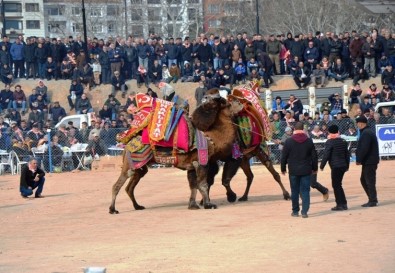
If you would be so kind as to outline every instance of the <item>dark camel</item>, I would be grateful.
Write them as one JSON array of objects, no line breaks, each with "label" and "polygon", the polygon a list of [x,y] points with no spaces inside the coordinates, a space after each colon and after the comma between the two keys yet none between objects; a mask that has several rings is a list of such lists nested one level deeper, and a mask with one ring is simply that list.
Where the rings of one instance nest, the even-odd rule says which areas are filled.
[{"label": "dark camel", "polygon": [[[254,148],[244,150],[242,159],[234,159],[231,157],[219,159],[225,162],[224,166],[222,178],[222,184],[226,189],[227,200],[230,202],[236,202],[237,196],[231,188],[230,183],[231,180],[237,172],[240,166],[247,177],[247,183],[245,191],[243,195],[238,201],[247,201],[249,192],[254,176],[252,172],[250,167],[249,160],[253,157],[257,157],[262,163],[269,171],[277,182],[281,188],[283,195],[284,200],[290,200],[290,195],[282,183],[279,173],[275,170],[271,161],[269,157],[265,152],[260,145],[259,145]],[[214,163],[209,166],[209,170],[207,180],[209,189],[213,185],[214,181],[214,176],[219,172],[218,164]],[[241,97],[233,96],[231,99],[231,101],[237,100],[247,104],[247,100]],[[200,130],[204,131],[204,127],[199,126],[199,124],[196,124],[196,127]]]},{"label": "dark camel", "polygon": [[[242,110],[242,104],[233,102],[231,104],[219,96],[218,90],[209,90],[205,98],[205,104],[194,111],[193,116],[194,120],[199,120],[198,124],[205,129],[206,134],[209,138],[208,145],[208,151],[209,161],[211,164],[219,158],[230,156],[232,151],[232,146],[236,137],[236,128],[231,122],[235,114]],[[216,208],[216,205],[210,202],[208,194],[207,174],[208,166],[203,166],[198,163],[198,154],[196,149],[186,153],[181,153],[177,154],[178,163],[176,167],[187,171],[187,176],[191,192],[188,207],[190,209],[198,209],[200,208],[196,201],[197,190],[201,193],[203,200],[203,205],[205,209],[209,209]],[[116,196],[128,178],[130,177],[129,182],[126,188],[126,191],[132,202],[135,209],[141,210],[146,208],[138,204],[134,195],[134,191],[141,178],[149,171],[147,166],[134,170],[130,169],[129,165],[124,152],[123,157],[123,164],[121,173],[118,179],[112,188],[112,200],[108,213],[115,214],[119,213],[115,207]]]}]

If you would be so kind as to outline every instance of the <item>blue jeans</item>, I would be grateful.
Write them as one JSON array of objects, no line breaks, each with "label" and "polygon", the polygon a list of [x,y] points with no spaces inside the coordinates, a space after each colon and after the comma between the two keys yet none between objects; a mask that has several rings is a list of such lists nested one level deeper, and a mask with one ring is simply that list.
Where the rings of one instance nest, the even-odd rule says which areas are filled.
[{"label": "blue jeans", "polygon": [[44,79],[45,75],[45,63],[42,63],[38,62],[38,74],[41,79]]},{"label": "blue jeans", "polygon": [[140,58],[139,56],[138,61],[139,59],[139,65],[143,66],[144,67],[147,72],[148,70],[148,61],[149,61],[148,57],[143,59],[144,58]]},{"label": "blue jeans", "polygon": [[16,111],[19,105],[20,105],[22,109],[22,111],[26,111],[26,101],[22,101],[21,104],[18,105],[18,102],[16,101],[11,102],[13,103],[13,107]]},{"label": "blue jeans", "polygon": [[173,63],[176,63],[177,65],[177,59],[168,59],[168,68],[170,68]]},{"label": "blue jeans", "polygon": [[34,185],[31,190],[30,188],[20,187],[21,196],[22,195],[26,197],[29,196],[33,194],[33,191],[36,187],[37,189],[35,193],[35,196],[39,196],[42,193],[44,184],[45,182],[45,177],[41,177],[38,182],[34,182]]},{"label": "blue jeans", "polygon": [[301,196],[302,200],[302,212],[301,210],[302,215],[307,214],[308,211],[310,206],[310,179],[311,175],[299,176],[297,176],[289,175],[290,185],[291,189],[292,209],[293,213],[298,213],[300,209],[299,204],[299,195]]}]

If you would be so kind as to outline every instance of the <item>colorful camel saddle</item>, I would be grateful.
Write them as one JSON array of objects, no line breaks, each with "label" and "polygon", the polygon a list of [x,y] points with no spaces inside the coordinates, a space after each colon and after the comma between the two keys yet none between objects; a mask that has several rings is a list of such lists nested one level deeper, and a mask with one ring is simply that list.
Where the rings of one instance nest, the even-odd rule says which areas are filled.
[{"label": "colorful camel saddle", "polygon": [[242,148],[248,148],[259,145],[262,142],[263,136],[257,123],[253,117],[247,112],[241,112],[236,118],[236,122],[238,126],[238,135],[241,142],[241,144],[240,142]]},{"label": "colorful camel saddle", "polygon": [[[255,126],[249,128],[253,131],[253,135],[257,134],[262,137],[261,141],[265,141],[270,139],[272,135],[272,127],[266,109],[260,104],[259,96],[255,90],[245,87],[241,87],[243,88],[233,90],[232,95],[228,96],[230,100],[235,99],[239,100],[244,105],[244,109],[240,112],[239,116],[244,117],[249,116],[250,123]],[[244,122],[248,121],[244,118]]]},{"label": "colorful camel saddle", "polygon": [[142,143],[144,144],[156,146],[172,148],[176,148],[185,152],[187,152],[191,150],[193,146],[193,142],[194,140],[193,136],[194,132],[193,128],[188,119],[185,115],[181,115],[176,125],[174,125],[175,128],[170,136],[167,140],[163,137],[162,139],[158,140],[152,139],[149,128],[144,128],[142,132]]}]

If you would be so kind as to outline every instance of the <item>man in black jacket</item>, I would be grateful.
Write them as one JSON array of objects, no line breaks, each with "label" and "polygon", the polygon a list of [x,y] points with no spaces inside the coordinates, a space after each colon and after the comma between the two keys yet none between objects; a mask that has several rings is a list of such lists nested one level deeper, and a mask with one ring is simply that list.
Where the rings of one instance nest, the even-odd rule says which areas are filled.
[{"label": "man in black jacket", "polygon": [[342,187],[342,183],[343,177],[345,173],[349,169],[350,157],[346,140],[342,139],[339,134],[339,129],[337,125],[331,125],[328,129],[329,132],[328,139],[325,144],[325,149],[322,161],[321,162],[320,169],[323,170],[328,161],[331,168],[331,175],[332,185],[336,201],[336,206],[331,209],[334,211],[342,211],[348,209],[346,197],[344,191]]},{"label": "man in black jacket", "polygon": [[301,212],[303,218],[307,218],[310,205],[310,181],[312,173],[317,173],[318,167],[318,160],[316,150],[312,140],[307,136],[303,130],[304,126],[302,122],[297,122],[295,125],[295,130],[292,137],[287,139],[283,147],[281,158],[281,171],[284,176],[286,173],[286,165],[288,164],[290,184],[291,186],[292,212],[291,216],[298,217],[300,208],[299,205],[299,194],[301,195],[302,201],[302,208]]},{"label": "man in black jacket", "polygon": [[376,188],[376,172],[379,161],[379,151],[377,138],[375,134],[367,125],[368,122],[366,117],[362,115],[356,119],[356,123],[360,131],[360,137],[358,141],[356,153],[356,165],[362,165],[361,179],[361,183],[368,197],[369,201],[361,206],[363,207],[373,207],[378,205],[378,202]]},{"label": "man in black jacket", "polygon": [[22,167],[20,181],[20,189],[21,195],[24,199],[33,194],[33,189],[37,188],[35,195],[36,198],[42,198],[41,192],[42,193],[45,180],[45,172],[39,168],[37,164],[38,164],[36,159],[31,159],[28,164]]}]

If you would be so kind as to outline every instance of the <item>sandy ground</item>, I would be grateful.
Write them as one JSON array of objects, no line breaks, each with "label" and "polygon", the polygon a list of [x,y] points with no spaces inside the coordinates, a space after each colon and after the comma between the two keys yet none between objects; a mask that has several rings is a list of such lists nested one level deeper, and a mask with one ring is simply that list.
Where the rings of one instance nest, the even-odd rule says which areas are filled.
[{"label": "sandy ground", "polygon": [[[331,213],[330,208],[335,205],[332,190],[328,202],[323,202],[321,194],[313,190],[311,207],[308,219],[290,217],[291,203],[282,199],[281,191],[267,171],[261,166],[254,166],[255,179],[249,201],[245,203],[228,203],[225,198],[224,190],[218,180],[212,191],[212,201],[220,207],[216,210],[205,210],[191,211],[187,209],[189,191],[185,172],[174,169],[151,169],[136,191],[137,200],[148,209],[136,212],[124,191],[120,192],[117,204],[120,215],[110,215],[108,211],[111,195],[111,187],[117,178],[117,172],[87,172],[56,174],[48,174],[43,199],[22,199],[18,192],[19,182],[17,176],[4,175],[0,177],[0,272],[82,272],[82,266],[105,266],[108,272],[370,272],[395,272],[395,196],[394,175],[391,171],[394,161],[381,161],[378,172],[378,190],[380,206],[373,208],[360,207],[367,199],[358,180],[360,168],[354,164],[344,178],[345,189],[349,204],[349,211]],[[233,181],[233,186],[238,195],[242,194],[245,184],[244,176],[240,171]],[[330,187],[329,168],[319,174],[319,181]],[[289,190],[288,177],[282,177],[285,185]]]}]

